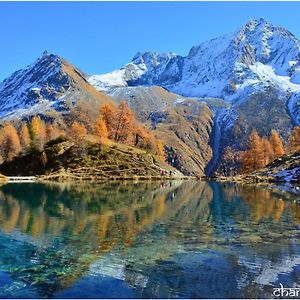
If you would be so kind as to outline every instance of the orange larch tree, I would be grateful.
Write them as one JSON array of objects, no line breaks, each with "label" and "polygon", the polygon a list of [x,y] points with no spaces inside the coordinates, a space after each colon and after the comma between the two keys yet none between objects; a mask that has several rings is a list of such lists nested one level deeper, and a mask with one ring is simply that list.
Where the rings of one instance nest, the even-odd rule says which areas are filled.
[{"label": "orange larch tree", "polygon": [[273,129],[271,132],[270,138],[269,142],[270,141],[273,151],[274,155],[274,158],[271,160],[274,160],[281,156],[285,153],[284,148],[284,146],[279,134],[278,133],[277,131]]},{"label": "orange larch tree", "polygon": [[133,132],[134,124],[135,117],[133,112],[124,101],[121,101],[121,102],[117,108],[115,120],[116,120],[115,127],[114,140],[117,142],[123,142],[127,141],[128,138],[131,132],[132,133]]},{"label": "orange larch tree", "polygon": [[19,137],[17,132],[15,128],[11,123],[7,123],[1,130],[0,134],[1,154],[3,160],[7,161],[11,161],[15,156],[19,154],[21,150],[21,146]]},{"label": "orange larch tree", "polygon": [[[101,107],[98,118],[95,124],[94,129],[94,134],[98,136],[105,135],[103,136],[120,143],[125,143],[130,144],[136,147],[142,148],[150,151],[158,156],[163,160],[165,159],[164,145],[159,141],[142,125],[136,120],[134,113],[124,101],[121,101],[117,108],[111,105],[105,105]],[[107,129],[107,135],[105,134]],[[105,124],[106,126],[106,131],[105,128]]]},{"label": "orange larch tree", "polygon": [[300,150],[300,126],[296,127],[294,127],[288,140],[288,151],[293,153]]},{"label": "orange larch tree", "polygon": [[94,128],[94,134],[100,138],[100,140],[104,141],[104,140],[108,139],[108,130],[105,122],[104,121],[102,116],[100,112],[99,115],[95,123]]},{"label": "orange larch tree", "polygon": [[251,133],[248,139],[248,149],[242,153],[240,158],[241,160],[241,171],[247,173],[256,170],[264,166],[263,149],[262,142],[256,130],[254,128]]},{"label": "orange larch tree", "polygon": [[155,153],[161,161],[165,161],[166,160],[166,156],[165,152],[164,145],[160,140],[156,140],[156,151]]},{"label": "orange larch tree", "polygon": [[41,120],[39,116],[34,116],[32,119],[31,123],[32,133],[33,136],[32,137],[33,145],[39,148],[42,148],[45,143],[46,139],[46,127],[45,122]]},{"label": "orange larch tree", "polygon": [[133,131],[134,141],[134,145],[135,147],[144,148],[147,146],[147,142],[149,138],[149,133],[145,128],[145,127],[139,124],[136,124]]},{"label": "orange larch tree", "polygon": [[116,125],[116,107],[112,105],[108,104],[107,104],[103,106],[102,106],[99,113],[101,116],[106,125],[108,132],[108,138],[113,139],[114,137]]},{"label": "orange larch tree", "polygon": [[59,137],[65,136],[65,132],[57,127],[57,125],[53,124],[47,124],[46,127],[46,141],[50,141],[55,139]]},{"label": "orange larch tree", "polygon": [[31,139],[29,130],[27,124],[23,122],[20,129],[20,140],[22,148],[24,152],[28,151],[31,145]]},{"label": "orange larch tree", "polygon": [[267,137],[263,137],[262,140],[263,159],[263,165],[265,166],[269,164],[274,156],[273,148],[270,142]]},{"label": "orange larch tree", "polygon": [[76,143],[80,140],[85,136],[87,135],[87,131],[86,127],[82,124],[76,121],[72,124],[71,129],[71,135],[73,139],[75,142]]}]

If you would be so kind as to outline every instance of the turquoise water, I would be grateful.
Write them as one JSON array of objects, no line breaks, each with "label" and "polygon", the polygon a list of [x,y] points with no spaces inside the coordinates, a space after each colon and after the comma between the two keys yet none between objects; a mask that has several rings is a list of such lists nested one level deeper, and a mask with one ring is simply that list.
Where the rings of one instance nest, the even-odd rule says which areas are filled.
[{"label": "turquoise water", "polygon": [[300,286],[300,196],[272,188],[191,181],[169,182],[88,185],[54,184],[7,184],[0,187],[0,298],[229,298],[272,298],[273,289],[281,283],[286,287]]}]

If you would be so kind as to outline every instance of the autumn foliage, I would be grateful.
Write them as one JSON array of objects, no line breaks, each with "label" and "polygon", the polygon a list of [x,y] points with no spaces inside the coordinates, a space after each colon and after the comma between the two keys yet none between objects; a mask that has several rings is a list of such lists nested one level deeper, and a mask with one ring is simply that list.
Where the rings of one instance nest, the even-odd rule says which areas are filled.
[{"label": "autumn foliage", "polygon": [[278,158],[287,153],[292,153],[300,150],[300,127],[294,127],[288,141],[286,148],[279,134],[276,130],[272,130],[269,137],[266,136],[260,137],[255,129],[253,129],[248,139],[247,146],[244,151],[235,151],[231,146],[225,149],[222,159],[222,173],[225,175],[231,175],[239,169],[239,173],[249,173],[260,169],[271,163]]},{"label": "autumn foliage", "polygon": [[70,133],[72,138],[75,142],[76,143],[82,139],[83,137],[87,135],[87,130],[85,126],[83,124],[76,121],[71,125],[71,129]]},{"label": "autumn foliage", "polygon": [[26,153],[30,150],[34,148],[42,150],[44,146],[48,141],[56,138],[60,136],[64,135],[64,131],[51,124],[46,125],[44,121],[39,118],[38,116],[34,116],[30,122],[22,122],[18,130],[16,128],[12,123],[8,122],[4,124],[0,131],[0,147],[1,161],[10,161],[16,156],[21,153]]},{"label": "autumn foliage", "polygon": [[35,116],[28,122],[22,122],[18,128],[14,127],[11,123],[6,123],[0,130],[0,140],[1,144],[0,149],[1,161],[6,161],[11,160],[20,153],[26,153],[33,149],[43,150],[46,143],[59,137],[64,136],[76,145],[81,147],[83,142],[89,136],[103,144],[107,143],[110,140],[117,143],[121,143],[140,148],[153,153],[157,155],[161,160],[165,160],[164,146],[160,141],[156,139],[152,132],[148,130],[141,124],[137,121],[133,112],[124,101],[117,106],[109,105],[105,105],[101,107],[99,114],[95,122],[89,120],[84,116],[71,123],[68,129],[63,129],[54,124],[46,123],[39,116]]},{"label": "autumn foliage", "polygon": [[285,152],[283,143],[277,131],[273,129],[271,132],[270,141],[272,147],[273,153],[273,160],[276,159],[284,154]]},{"label": "autumn foliage", "polygon": [[102,106],[100,110],[99,115],[94,126],[94,134],[103,140],[108,139],[112,140],[118,143],[123,143],[147,150],[157,155],[161,160],[165,160],[164,148],[163,144],[158,140],[156,139],[154,135],[141,124],[137,121],[135,116],[133,112],[123,100],[117,107],[109,104]]},{"label": "autumn foliage", "polygon": [[31,127],[32,141],[34,145],[38,148],[42,148],[46,140],[46,126],[45,122],[41,120],[38,116],[34,116],[32,119],[31,123]]},{"label": "autumn foliage", "polygon": [[95,123],[94,128],[94,134],[99,137],[102,141],[108,139],[108,131],[107,126],[104,120],[102,115],[100,113]]},{"label": "autumn foliage", "polygon": [[20,139],[18,134],[15,128],[12,124],[8,123],[4,125],[4,126],[1,130],[0,134],[1,154],[3,160],[6,161],[11,161],[14,157],[20,153],[21,149]]},{"label": "autumn foliage", "polygon": [[300,151],[300,127],[295,127],[292,131],[292,132],[288,140],[288,143],[287,152],[292,153],[298,151]]},{"label": "autumn foliage", "polygon": [[30,131],[29,133],[28,125],[26,123],[22,123],[20,131],[20,139],[22,147],[22,148],[25,152],[30,148],[31,142]]}]

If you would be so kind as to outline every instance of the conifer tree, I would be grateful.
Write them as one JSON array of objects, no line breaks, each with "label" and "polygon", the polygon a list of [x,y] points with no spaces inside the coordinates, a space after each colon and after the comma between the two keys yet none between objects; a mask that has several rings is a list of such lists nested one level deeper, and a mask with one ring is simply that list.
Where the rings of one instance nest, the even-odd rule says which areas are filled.
[{"label": "conifer tree", "polygon": [[276,159],[281,156],[285,153],[284,148],[283,142],[282,141],[277,131],[273,129],[271,132],[270,141],[273,151],[274,155],[274,159],[272,160]]},{"label": "conifer tree", "polygon": [[46,141],[46,126],[44,122],[44,121],[41,120],[39,116],[34,116],[32,119],[31,123],[32,133],[33,136],[32,139],[33,144],[35,147],[42,148]]},{"label": "conifer tree", "polygon": [[85,126],[82,124],[76,121],[72,124],[71,129],[71,135],[75,143],[76,143],[82,139],[83,137],[87,135],[87,131]]},{"label": "conifer tree", "polygon": [[22,148],[24,152],[28,151],[28,150],[30,147],[31,143],[31,139],[29,131],[27,124],[23,122],[20,129],[20,140]]},{"label": "conifer tree", "polygon": [[164,150],[164,146],[162,142],[158,140],[156,142],[156,153],[155,153],[161,161],[165,161],[166,159],[165,151]]},{"label": "conifer tree", "polygon": [[134,125],[133,121],[135,120],[134,114],[132,111],[124,101],[121,101],[121,102],[117,108],[115,120],[116,120],[115,126],[115,130],[114,139],[117,142],[123,142],[127,140],[129,136],[133,129]]},{"label": "conifer tree", "polygon": [[50,141],[55,139],[57,138],[65,135],[65,133],[64,131],[59,129],[56,125],[52,124],[47,124],[46,127],[46,141]]},{"label": "conifer tree", "polygon": [[109,139],[113,139],[115,134],[116,122],[116,107],[112,106],[114,105],[107,104],[103,106],[102,106],[99,113],[101,116],[106,125],[108,132],[108,137]]},{"label": "conifer tree", "polygon": [[2,157],[4,161],[11,161],[16,155],[20,153],[21,149],[21,146],[19,137],[17,132],[15,128],[11,123],[8,123],[1,129],[0,134],[1,154]]},{"label": "conifer tree", "polygon": [[101,114],[99,114],[99,115],[94,126],[94,134],[99,137],[102,141],[107,139],[108,137],[108,130],[106,124],[103,119]]},{"label": "conifer tree", "polygon": [[253,129],[248,139],[248,149],[241,154],[241,158],[242,172],[243,172],[247,173],[256,170],[264,166],[263,148],[261,139],[255,129]]},{"label": "conifer tree", "polygon": [[149,134],[146,129],[142,125],[136,124],[135,127],[133,134],[134,136],[134,146],[136,147],[145,148],[147,144],[147,139],[149,139]]},{"label": "conifer tree", "polygon": [[288,143],[288,151],[293,153],[300,150],[300,126],[296,127],[294,127],[289,138]]},{"label": "conifer tree", "polygon": [[270,142],[267,138],[268,137],[263,137],[262,140],[263,159],[263,165],[265,166],[269,164],[274,156],[273,148]]}]

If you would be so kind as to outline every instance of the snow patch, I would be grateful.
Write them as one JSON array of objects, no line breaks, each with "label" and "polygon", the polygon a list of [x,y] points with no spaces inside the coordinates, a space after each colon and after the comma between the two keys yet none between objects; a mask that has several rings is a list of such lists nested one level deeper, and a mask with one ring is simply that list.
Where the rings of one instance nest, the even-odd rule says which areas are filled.
[{"label": "snow patch", "polygon": [[112,88],[117,87],[122,87],[127,86],[127,83],[125,79],[125,71],[126,70],[122,69],[121,70],[117,70],[107,74],[90,76],[88,79],[89,83],[94,86],[97,90],[104,91],[106,91]]},{"label": "snow patch", "polygon": [[282,89],[288,92],[300,92],[300,85],[292,83],[289,77],[287,76],[280,76],[275,74],[275,70],[271,66],[265,65],[259,62],[257,62],[257,63],[251,66],[249,66],[250,70],[258,76],[258,81],[269,84],[271,84],[278,88],[278,89]]},{"label": "snow patch", "polygon": [[294,167],[296,168],[282,170],[278,172],[275,176],[276,178],[288,183],[291,182],[296,181],[300,176],[300,167]]}]

